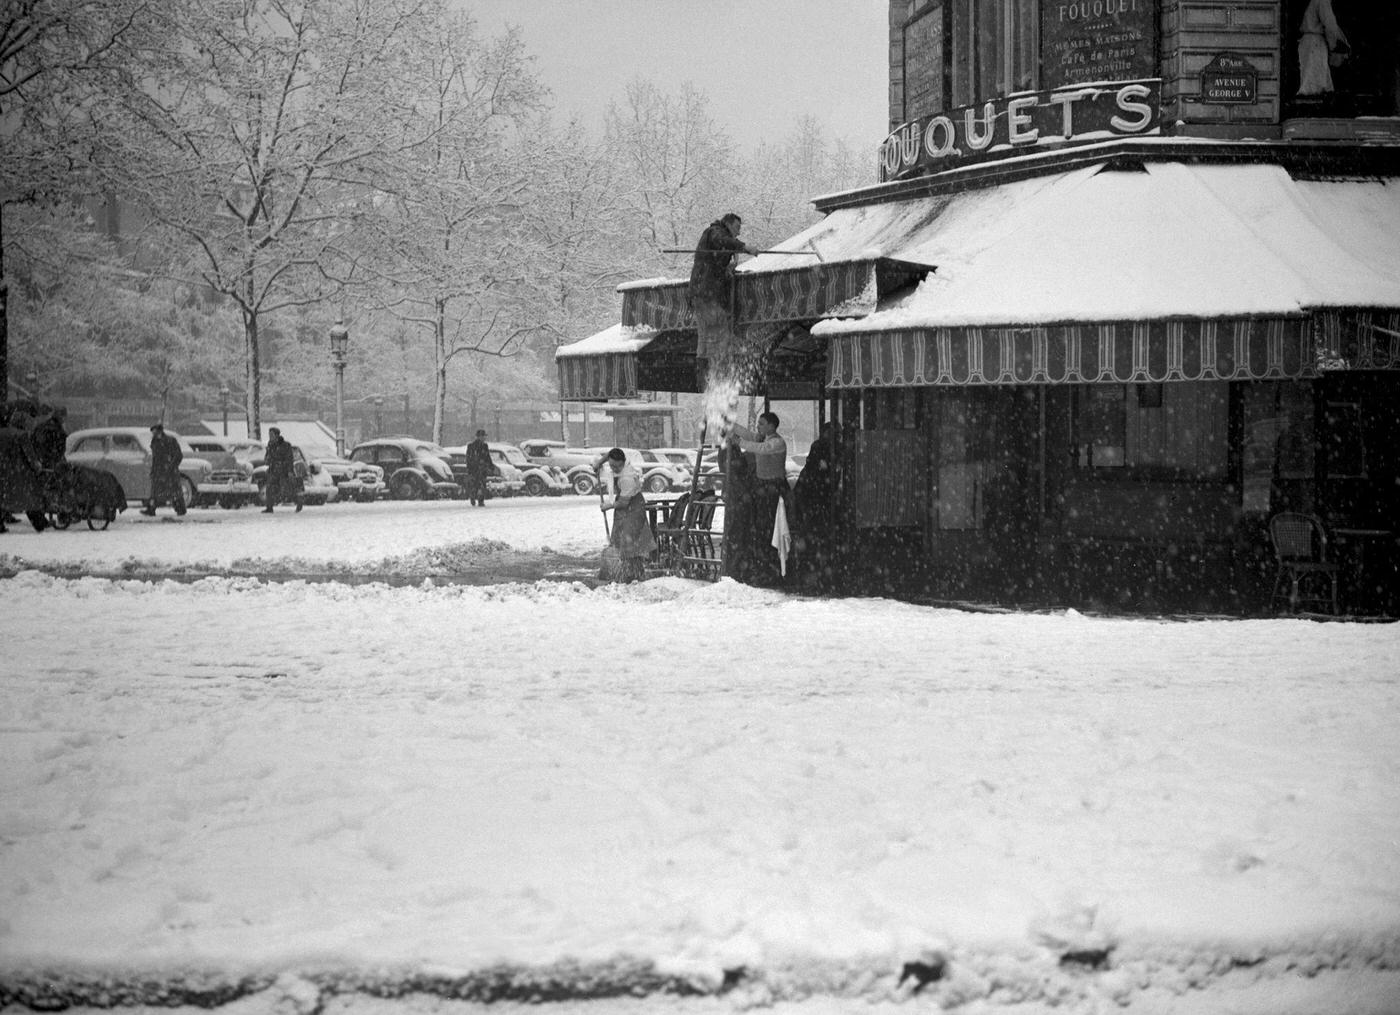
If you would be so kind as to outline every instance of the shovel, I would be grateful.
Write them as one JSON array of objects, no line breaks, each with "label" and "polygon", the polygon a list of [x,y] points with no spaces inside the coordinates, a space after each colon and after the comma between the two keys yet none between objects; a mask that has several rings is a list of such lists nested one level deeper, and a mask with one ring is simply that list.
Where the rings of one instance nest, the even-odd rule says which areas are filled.
[{"label": "shovel", "polygon": [[[619,548],[610,543],[610,531],[606,509],[602,512],[606,536],[609,540],[608,544],[603,548],[600,560],[599,579],[610,582],[617,582],[625,580],[625,565]],[[599,488],[600,508],[604,505],[603,489],[600,482]]]}]

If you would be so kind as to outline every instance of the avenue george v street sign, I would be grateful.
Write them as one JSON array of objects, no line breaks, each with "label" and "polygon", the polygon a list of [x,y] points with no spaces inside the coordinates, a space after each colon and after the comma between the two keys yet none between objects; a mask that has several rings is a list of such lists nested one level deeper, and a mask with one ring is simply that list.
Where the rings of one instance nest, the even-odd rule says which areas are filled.
[{"label": "avenue george v street sign", "polygon": [[1257,102],[1257,69],[1242,55],[1231,53],[1220,53],[1202,69],[1200,77],[1200,101],[1219,104],[1252,104]]}]

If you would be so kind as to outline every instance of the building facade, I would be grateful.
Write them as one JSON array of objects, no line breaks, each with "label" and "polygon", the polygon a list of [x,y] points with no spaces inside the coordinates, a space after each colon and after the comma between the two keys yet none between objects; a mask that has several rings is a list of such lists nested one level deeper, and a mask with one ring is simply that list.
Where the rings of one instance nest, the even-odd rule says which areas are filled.
[{"label": "building facade", "polygon": [[[770,397],[808,391],[835,426],[836,495],[827,525],[841,562],[827,577],[835,588],[1009,605],[1252,614],[1270,611],[1276,568],[1268,521],[1282,510],[1318,517],[1341,570],[1345,613],[1396,615],[1400,478],[1400,11],[1349,0],[1194,2],[1138,0],[892,0],[890,7],[890,133],[879,151],[880,183],[816,201],[827,218],[735,272],[735,325],[764,366],[759,384]],[[624,342],[560,355],[563,397],[625,395],[628,385],[683,391],[693,337],[681,280],[622,286]]]}]

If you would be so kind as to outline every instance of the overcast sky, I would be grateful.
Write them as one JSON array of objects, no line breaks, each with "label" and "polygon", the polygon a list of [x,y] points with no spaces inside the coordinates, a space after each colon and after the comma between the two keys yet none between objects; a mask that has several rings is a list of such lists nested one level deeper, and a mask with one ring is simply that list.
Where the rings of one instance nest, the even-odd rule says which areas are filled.
[{"label": "overcast sky", "polygon": [[688,80],[709,97],[714,118],[747,150],[768,135],[776,140],[786,137],[795,118],[809,113],[825,126],[830,136],[873,155],[887,132],[887,0],[458,0],[474,16],[486,34],[498,34],[506,23],[518,25],[543,81],[552,91],[560,118],[575,112],[592,128],[600,125],[608,103],[621,100],[628,81],[642,76],[670,93]]}]

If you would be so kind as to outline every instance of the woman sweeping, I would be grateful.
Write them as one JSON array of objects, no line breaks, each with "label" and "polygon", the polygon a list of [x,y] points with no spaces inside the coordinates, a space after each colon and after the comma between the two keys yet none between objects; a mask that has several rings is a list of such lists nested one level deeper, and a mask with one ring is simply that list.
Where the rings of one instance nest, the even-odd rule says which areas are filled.
[{"label": "woman sweeping", "polygon": [[611,505],[605,501],[601,503],[601,511],[614,510],[614,518],[608,542],[618,550],[622,560],[621,573],[616,576],[620,581],[637,581],[643,579],[645,562],[657,546],[651,531],[642,490],[641,478],[635,467],[628,463],[625,453],[619,448],[612,448],[603,459],[602,479],[613,494]]}]

